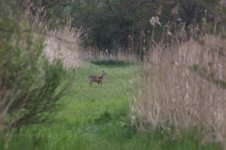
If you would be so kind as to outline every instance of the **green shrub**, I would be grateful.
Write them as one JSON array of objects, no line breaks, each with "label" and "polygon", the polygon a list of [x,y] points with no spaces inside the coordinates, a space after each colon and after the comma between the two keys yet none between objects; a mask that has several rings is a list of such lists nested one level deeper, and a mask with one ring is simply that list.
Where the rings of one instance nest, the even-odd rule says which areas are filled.
[{"label": "green shrub", "polygon": [[16,21],[16,19],[7,18],[3,19],[1,17],[0,22],[0,32],[1,37],[0,40],[0,108],[0,131],[6,129],[10,129],[24,125],[38,123],[43,123],[50,120],[57,108],[59,100],[68,85],[69,82],[62,84],[62,80],[65,72],[60,62],[56,62],[55,64],[50,64],[45,57],[43,50],[44,47],[42,37],[39,35],[32,33],[27,22],[25,21]]}]

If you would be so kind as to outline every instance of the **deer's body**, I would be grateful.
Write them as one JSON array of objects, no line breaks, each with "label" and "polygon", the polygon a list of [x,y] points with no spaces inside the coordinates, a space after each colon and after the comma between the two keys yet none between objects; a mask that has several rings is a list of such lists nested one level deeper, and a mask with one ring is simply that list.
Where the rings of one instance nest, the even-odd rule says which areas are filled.
[{"label": "deer's body", "polygon": [[106,74],[103,70],[102,76],[101,74],[100,76],[95,75],[91,75],[90,74],[89,79],[90,83],[89,81],[90,86],[93,82],[95,82],[99,85],[100,84],[102,84],[103,79]]}]

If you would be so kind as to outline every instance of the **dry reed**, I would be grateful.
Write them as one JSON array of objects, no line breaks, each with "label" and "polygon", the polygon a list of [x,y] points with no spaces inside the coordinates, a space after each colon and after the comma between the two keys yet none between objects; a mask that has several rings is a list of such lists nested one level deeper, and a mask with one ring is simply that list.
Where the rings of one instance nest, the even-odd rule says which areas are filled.
[{"label": "dry reed", "polygon": [[45,42],[45,46],[44,51],[50,62],[53,63],[58,59],[60,59],[62,62],[65,68],[74,68],[78,67],[80,63],[79,54],[79,48],[81,31],[77,29],[72,29],[68,27],[65,27],[65,28],[57,30],[58,31],[50,31],[46,38]]},{"label": "dry reed", "polygon": [[92,48],[90,49],[86,49],[88,50],[81,52],[80,50],[80,58],[84,60],[88,60],[97,61],[95,60],[102,61],[121,61],[131,63],[135,63],[139,62],[139,58],[136,54],[129,51],[124,51],[120,49],[121,50],[116,50],[113,52],[112,52],[109,50],[102,51]]},{"label": "dry reed", "polygon": [[200,132],[205,138],[205,140],[215,140],[219,142],[225,143],[226,137],[226,58],[226,41],[216,36],[206,36],[197,41],[191,40],[178,46],[172,46],[169,48],[164,48],[163,46],[159,45],[154,48],[149,56],[149,62],[144,63],[144,69],[142,89],[138,97],[135,98],[132,109],[132,116],[136,118],[137,124],[144,128],[153,128],[160,127],[167,128],[171,126],[186,128],[197,126],[204,130]]}]

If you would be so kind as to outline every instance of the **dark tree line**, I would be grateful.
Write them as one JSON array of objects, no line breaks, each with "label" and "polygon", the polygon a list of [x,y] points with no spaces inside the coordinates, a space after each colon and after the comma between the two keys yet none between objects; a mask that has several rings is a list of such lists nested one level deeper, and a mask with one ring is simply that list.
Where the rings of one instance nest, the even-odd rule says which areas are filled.
[{"label": "dark tree line", "polygon": [[158,16],[162,26],[156,28],[155,40],[159,40],[162,38],[164,27],[167,23],[171,25],[179,19],[185,24],[185,29],[188,30],[190,25],[197,25],[201,26],[204,17],[207,21],[208,27],[217,30],[218,24],[225,21],[224,15],[226,10],[220,3],[220,0],[146,0],[65,0],[54,0],[50,1],[46,0],[39,1],[35,0],[31,0],[30,4],[33,16],[38,16],[48,25],[50,29],[55,29],[62,25],[66,25],[69,21],[71,22],[70,27],[83,28],[83,46],[94,47],[101,50],[110,49],[127,49],[131,48],[136,51],[142,47],[144,37],[148,42],[152,36],[152,27],[148,21],[154,16]]}]

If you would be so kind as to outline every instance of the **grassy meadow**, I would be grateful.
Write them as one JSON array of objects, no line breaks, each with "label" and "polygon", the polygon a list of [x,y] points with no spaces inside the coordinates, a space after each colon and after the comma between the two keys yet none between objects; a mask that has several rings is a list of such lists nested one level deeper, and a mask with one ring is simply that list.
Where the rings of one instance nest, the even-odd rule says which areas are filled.
[{"label": "grassy meadow", "polygon": [[[141,131],[137,128],[131,126],[130,111],[131,100],[138,90],[136,87],[140,82],[136,77],[139,73],[140,67],[122,62],[106,61],[98,61],[92,62],[82,62],[82,66],[75,70],[70,72],[70,74],[74,75],[74,80],[70,88],[62,99],[62,106],[59,111],[55,115],[53,122],[43,125],[31,125],[23,128],[18,132],[14,133],[8,145],[8,150],[92,150],[217,150],[222,148],[217,144],[202,144],[200,140],[193,130],[187,130],[183,132],[182,136],[172,136],[171,132],[166,132],[159,129],[152,131]],[[95,82],[90,87],[88,80],[88,75],[95,74],[99,74],[104,70],[107,74],[102,86],[98,86]],[[5,140],[3,138],[1,141],[0,149],[4,149],[3,144]]]}]

